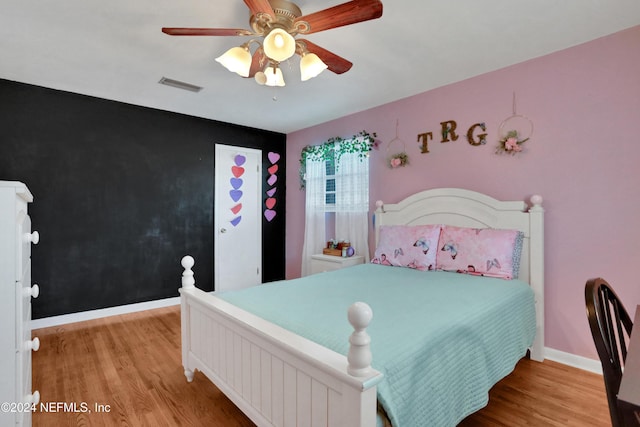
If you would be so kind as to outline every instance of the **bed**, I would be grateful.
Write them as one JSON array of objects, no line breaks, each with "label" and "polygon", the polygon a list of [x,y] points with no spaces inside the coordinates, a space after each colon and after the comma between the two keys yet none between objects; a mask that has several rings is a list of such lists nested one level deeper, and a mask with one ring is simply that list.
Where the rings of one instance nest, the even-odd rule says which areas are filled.
[{"label": "bed", "polygon": [[[258,426],[374,426],[389,418],[395,427],[414,425],[454,425],[470,413],[486,405],[489,388],[509,373],[528,349],[531,359],[544,360],[543,208],[541,196],[531,196],[529,204],[522,201],[499,201],[486,195],[464,189],[434,189],[417,193],[395,204],[378,203],[375,214],[376,242],[394,226],[435,226],[477,230],[508,230],[517,232],[521,246],[517,280],[481,276],[473,271],[420,271],[413,268],[391,267],[373,263],[288,281],[278,282],[228,294],[206,293],[195,287],[192,257],[184,256],[181,298],[182,360],[187,380],[192,381],[195,370],[201,371]],[[455,259],[452,249],[439,240],[436,250]],[[460,315],[448,303],[475,310]],[[470,320],[449,334],[458,317]],[[398,343],[383,335],[381,331],[404,338]],[[487,350],[476,350],[475,342],[489,343]],[[481,326],[475,315],[490,316]],[[471,390],[462,399],[455,396],[465,389]],[[323,299],[332,310],[320,311]],[[294,292],[298,303],[285,300]],[[437,341],[426,341],[425,335],[437,336]],[[419,403],[412,402],[412,395],[422,396]],[[391,302],[395,295],[405,296],[397,302]],[[480,325],[477,331],[470,329],[476,322]]]}]

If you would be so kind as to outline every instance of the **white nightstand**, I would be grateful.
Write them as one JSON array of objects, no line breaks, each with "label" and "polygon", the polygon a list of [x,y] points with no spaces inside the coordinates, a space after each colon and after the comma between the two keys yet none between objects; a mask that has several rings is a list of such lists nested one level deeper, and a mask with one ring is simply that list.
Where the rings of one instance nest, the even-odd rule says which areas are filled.
[{"label": "white nightstand", "polygon": [[364,256],[359,255],[355,255],[351,257],[343,257],[321,254],[311,255],[311,274],[314,274],[322,272],[337,270],[342,268],[365,263],[364,262]]}]

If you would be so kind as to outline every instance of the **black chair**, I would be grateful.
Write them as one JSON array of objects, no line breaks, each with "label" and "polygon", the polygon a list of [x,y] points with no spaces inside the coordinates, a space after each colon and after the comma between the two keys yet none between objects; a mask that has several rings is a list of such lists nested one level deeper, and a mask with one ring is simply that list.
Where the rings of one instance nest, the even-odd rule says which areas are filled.
[{"label": "black chair", "polygon": [[624,427],[623,414],[619,407],[617,397],[621,382],[624,363],[626,359],[628,342],[633,326],[632,321],[620,300],[609,284],[603,278],[589,279],[585,287],[585,295],[587,315],[591,331],[598,354],[601,361],[605,386],[610,414],[613,427]]}]

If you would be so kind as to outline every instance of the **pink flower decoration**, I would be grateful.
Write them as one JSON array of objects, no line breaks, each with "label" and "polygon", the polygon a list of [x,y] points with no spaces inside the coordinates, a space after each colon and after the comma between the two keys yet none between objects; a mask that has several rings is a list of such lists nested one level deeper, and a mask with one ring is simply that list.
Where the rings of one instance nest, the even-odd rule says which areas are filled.
[{"label": "pink flower decoration", "polygon": [[505,145],[505,150],[509,151],[513,150],[514,151],[521,151],[521,149],[518,145],[517,140],[515,137],[511,137],[506,140]]},{"label": "pink flower decoration", "polygon": [[401,166],[402,160],[398,158],[394,158],[390,160],[391,167],[395,168]]}]

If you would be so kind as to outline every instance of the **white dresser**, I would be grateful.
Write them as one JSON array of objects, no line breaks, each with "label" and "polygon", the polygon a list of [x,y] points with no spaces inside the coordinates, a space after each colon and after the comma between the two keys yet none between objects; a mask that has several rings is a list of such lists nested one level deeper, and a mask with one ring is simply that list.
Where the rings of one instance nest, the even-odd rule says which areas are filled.
[{"label": "white dresser", "polygon": [[31,339],[31,299],[38,296],[39,288],[31,283],[31,245],[38,243],[39,237],[37,232],[31,232],[31,221],[27,211],[28,203],[33,202],[33,196],[24,184],[16,181],[0,181],[0,379],[0,402],[3,406],[0,412],[0,426],[31,426],[30,404],[38,404],[40,394],[32,389],[31,352],[38,350],[40,342],[37,338]]}]

